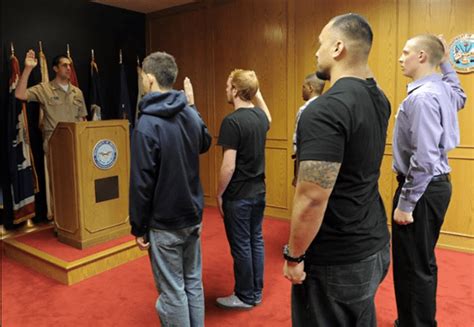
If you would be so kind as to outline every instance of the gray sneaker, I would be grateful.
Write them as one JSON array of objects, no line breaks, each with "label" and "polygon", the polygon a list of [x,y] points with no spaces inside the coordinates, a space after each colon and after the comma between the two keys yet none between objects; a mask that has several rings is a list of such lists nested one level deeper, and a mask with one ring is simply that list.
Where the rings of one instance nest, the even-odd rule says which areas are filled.
[{"label": "gray sneaker", "polygon": [[248,310],[253,308],[255,306],[248,304],[247,304],[239,299],[235,294],[225,297],[221,297],[216,299],[216,303],[219,307],[227,309]]}]

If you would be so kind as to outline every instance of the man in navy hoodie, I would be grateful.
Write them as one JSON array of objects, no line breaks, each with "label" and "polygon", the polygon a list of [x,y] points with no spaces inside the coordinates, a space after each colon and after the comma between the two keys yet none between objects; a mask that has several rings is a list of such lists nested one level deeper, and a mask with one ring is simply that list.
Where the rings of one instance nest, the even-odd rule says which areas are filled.
[{"label": "man in navy hoodie", "polygon": [[164,52],[154,52],[144,59],[142,75],[143,86],[146,93],[139,105],[140,116],[133,133],[131,146],[130,221],[137,244],[141,250],[149,250],[151,263],[156,285],[160,294],[155,306],[163,326],[204,326],[204,299],[202,283],[201,252],[200,240],[203,205],[203,193],[199,177],[199,154],[206,152],[211,145],[211,138],[206,126],[195,107],[191,81],[186,77],[184,84],[185,93],[171,89],[179,72],[174,57]]}]

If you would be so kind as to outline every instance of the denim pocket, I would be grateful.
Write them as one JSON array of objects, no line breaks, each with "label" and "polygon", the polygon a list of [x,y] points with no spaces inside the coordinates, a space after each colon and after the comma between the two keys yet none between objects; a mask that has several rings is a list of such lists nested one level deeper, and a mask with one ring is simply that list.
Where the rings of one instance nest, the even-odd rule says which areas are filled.
[{"label": "denim pocket", "polygon": [[169,248],[177,246],[183,242],[177,233],[173,233],[173,231],[161,230],[153,230],[150,232],[155,234],[154,235],[153,239],[155,243],[158,247],[165,247]]},{"label": "denim pocket", "polygon": [[364,300],[374,295],[376,289],[373,286],[374,273],[376,269],[377,255],[373,255],[361,261],[353,264],[327,266],[326,284],[328,296],[332,297],[337,301],[348,304]]}]

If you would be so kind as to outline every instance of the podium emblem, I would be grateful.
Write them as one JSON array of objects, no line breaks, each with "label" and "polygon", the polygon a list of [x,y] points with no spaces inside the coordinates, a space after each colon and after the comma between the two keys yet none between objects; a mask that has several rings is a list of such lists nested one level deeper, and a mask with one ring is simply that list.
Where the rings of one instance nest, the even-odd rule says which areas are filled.
[{"label": "podium emblem", "polygon": [[94,147],[93,152],[93,160],[95,165],[100,169],[104,170],[109,169],[115,165],[117,158],[117,149],[115,145],[111,140],[103,139],[98,142]]}]

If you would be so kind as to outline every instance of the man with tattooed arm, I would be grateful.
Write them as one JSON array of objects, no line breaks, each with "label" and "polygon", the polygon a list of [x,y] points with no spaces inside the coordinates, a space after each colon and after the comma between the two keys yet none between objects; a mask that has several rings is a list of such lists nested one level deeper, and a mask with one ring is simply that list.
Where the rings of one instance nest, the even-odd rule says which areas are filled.
[{"label": "man with tattooed arm", "polygon": [[284,247],[284,276],[293,283],[292,294],[292,326],[376,326],[374,299],[377,288],[385,276],[389,265],[389,235],[385,210],[378,189],[378,181],[385,143],[388,120],[390,116],[390,103],[373,78],[367,63],[373,36],[370,26],[364,18],[356,14],[345,14],[333,18],[323,29],[319,37],[320,46],[316,54],[318,65],[317,77],[330,81],[332,88],[309,104],[300,119],[297,132],[297,156],[300,163],[292,215],[289,243]]}]

